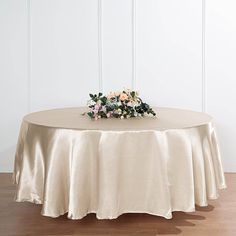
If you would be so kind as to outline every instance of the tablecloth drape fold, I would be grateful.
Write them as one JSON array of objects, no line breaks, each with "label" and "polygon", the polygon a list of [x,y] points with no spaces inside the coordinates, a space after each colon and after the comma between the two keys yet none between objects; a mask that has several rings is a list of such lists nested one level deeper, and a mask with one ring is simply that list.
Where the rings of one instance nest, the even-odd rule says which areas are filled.
[{"label": "tablecloth drape fold", "polygon": [[195,210],[195,204],[206,206],[209,199],[216,199],[218,195],[218,190],[226,187],[215,129],[211,122],[199,126],[181,129],[124,131],[94,130],[76,130],[42,126],[33,124],[23,121],[18,141],[13,178],[17,186],[15,201],[27,201],[42,204],[42,214],[47,216],[56,217],[68,212],[68,218],[75,219],[80,219],[91,212],[96,213],[98,219],[116,218],[123,213],[130,212],[142,212],[162,216],[168,219],[172,217],[172,211],[179,211],[190,212]]}]

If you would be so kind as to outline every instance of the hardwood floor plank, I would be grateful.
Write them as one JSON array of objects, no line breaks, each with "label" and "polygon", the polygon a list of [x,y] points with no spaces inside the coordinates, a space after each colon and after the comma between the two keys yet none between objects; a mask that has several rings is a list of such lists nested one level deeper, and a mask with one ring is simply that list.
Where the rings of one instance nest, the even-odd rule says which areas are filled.
[{"label": "hardwood floor plank", "polygon": [[19,203],[14,202],[15,187],[12,183],[12,178],[10,173],[0,173],[0,236],[29,236],[34,235],[51,236],[58,235],[62,236],[81,235],[91,236],[96,235],[103,236],[149,235],[153,236],[160,235],[174,235],[176,234],[186,236],[232,236],[236,235],[236,173],[230,173],[226,174],[226,178],[228,189],[220,191],[220,199],[211,201],[208,207],[196,207],[196,212],[192,213],[174,212],[173,219],[169,220],[159,217],[146,214],[125,214],[114,220],[97,220],[94,214],[90,214],[81,220],[68,220],[65,215],[58,218],[52,218],[41,216],[41,205],[37,205],[25,202]]}]

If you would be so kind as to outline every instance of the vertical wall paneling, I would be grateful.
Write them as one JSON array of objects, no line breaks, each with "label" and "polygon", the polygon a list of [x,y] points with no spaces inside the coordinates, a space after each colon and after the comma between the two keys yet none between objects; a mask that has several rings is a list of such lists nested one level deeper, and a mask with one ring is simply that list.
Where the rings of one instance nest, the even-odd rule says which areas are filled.
[{"label": "vertical wall paneling", "polygon": [[136,0],[132,0],[132,89],[136,89]]},{"label": "vertical wall paneling", "polygon": [[205,0],[202,0],[202,111],[205,112],[206,112],[206,90],[207,92],[206,87],[207,83],[206,83],[205,66],[205,23],[206,25],[205,18],[206,18],[205,15],[206,14],[205,11],[206,11],[205,9],[206,5]]},{"label": "vertical wall paneling", "polygon": [[103,0],[102,10],[102,17],[103,51],[103,84],[104,92],[108,92],[112,90],[116,90],[123,89],[123,87],[130,88],[132,84],[132,0]]},{"label": "vertical wall paneling", "polygon": [[27,13],[27,4],[26,0],[1,0],[0,3],[0,109],[1,113],[0,118],[0,172],[5,172],[12,171],[13,167],[14,157],[18,134],[22,117],[26,114],[28,109],[27,104],[28,97],[27,96],[28,91],[27,88]]},{"label": "vertical wall paneling", "polygon": [[31,71],[32,65],[31,67],[32,61],[32,48],[31,31],[31,0],[27,0],[27,78],[28,82],[27,91],[28,98],[27,96],[28,109],[28,113],[32,112],[31,111]]},{"label": "vertical wall paneling", "polygon": [[152,104],[160,106],[167,106],[187,108],[201,111],[202,109],[202,32],[202,5],[201,1],[191,0],[151,0],[147,1],[143,0],[136,0],[136,55],[137,87],[145,98]]},{"label": "vertical wall paneling", "polygon": [[98,6],[98,0],[71,0],[67,1],[63,0],[31,0],[31,20],[32,58],[31,95],[31,102],[32,110],[38,110],[56,107],[86,105],[89,92],[96,92],[99,90],[98,81]]},{"label": "vertical wall paneling", "polygon": [[102,46],[103,45],[102,38],[102,0],[98,0],[98,69],[99,87],[99,91],[102,92],[103,92],[103,62],[102,51],[103,53]]},{"label": "vertical wall paneling", "polygon": [[226,171],[236,171],[236,160],[235,156],[236,150],[235,146],[236,128],[236,94],[235,90],[236,84],[236,68],[235,64],[236,60],[236,1],[232,0],[206,0],[206,61],[207,97],[207,112],[214,117],[217,127],[221,150],[225,168]]}]

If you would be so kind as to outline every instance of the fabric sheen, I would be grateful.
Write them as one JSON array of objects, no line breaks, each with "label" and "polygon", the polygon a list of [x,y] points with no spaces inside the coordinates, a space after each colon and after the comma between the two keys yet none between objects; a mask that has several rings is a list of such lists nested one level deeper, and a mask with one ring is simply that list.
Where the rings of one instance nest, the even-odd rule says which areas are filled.
[{"label": "fabric sheen", "polygon": [[17,187],[15,201],[27,201],[42,205],[42,215],[53,217],[57,217],[68,212],[68,219],[81,219],[89,213],[96,213],[97,219],[113,219],[124,213],[147,213],[164,217],[170,220],[173,211],[191,212],[195,210],[195,204],[206,207],[209,199],[216,199],[218,195],[218,190],[226,187],[217,138],[211,117],[203,113],[167,108],[156,108],[157,118],[142,118],[125,120],[113,119],[98,121],[93,121],[81,114],[87,108],[67,108],[33,113],[24,117],[19,136],[15,159],[15,165],[13,177]]}]

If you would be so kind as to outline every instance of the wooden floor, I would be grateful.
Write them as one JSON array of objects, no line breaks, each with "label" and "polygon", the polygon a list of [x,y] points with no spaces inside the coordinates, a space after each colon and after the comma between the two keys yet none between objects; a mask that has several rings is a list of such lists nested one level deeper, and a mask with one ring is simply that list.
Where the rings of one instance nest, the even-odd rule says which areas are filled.
[{"label": "wooden floor", "polygon": [[208,236],[236,236],[236,174],[226,174],[227,185],[227,189],[221,191],[221,195],[218,200],[210,201],[210,206],[203,208],[197,207],[197,211],[193,213],[189,213],[177,212],[173,213],[173,219],[169,220],[159,217],[146,214],[125,214],[114,220],[97,220],[95,214],[91,214],[80,220],[68,220],[65,215],[55,219],[47,217],[40,216],[41,205],[36,205],[29,203],[17,203],[13,201],[15,188],[11,180],[11,174],[1,174],[0,176],[0,236],[37,235],[58,235],[62,236],[77,235],[151,235],[165,235]]}]

